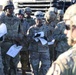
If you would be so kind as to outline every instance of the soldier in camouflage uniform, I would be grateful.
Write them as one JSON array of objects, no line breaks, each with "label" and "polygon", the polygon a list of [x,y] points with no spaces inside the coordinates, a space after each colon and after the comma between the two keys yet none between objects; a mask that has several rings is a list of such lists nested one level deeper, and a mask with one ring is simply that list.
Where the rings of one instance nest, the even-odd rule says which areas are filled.
[{"label": "soldier in camouflage uniform", "polygon": [[0,75],[4,75],[3,67],[4,69],[3,65],[2,60],[1,48],[1,44],[3,40],[3,37],[0,37]]},{"label": "soldier in camouflage uniform", "polygon": [[[44,38],[42,39],[46,40],[48,39],[48,34],[47,36],[48,28],[46,24],[45,26],[42,22],[42,12],[40,11],[36,11],[35,14],[35,18],[36,24],[32,26],[28,29],[27,34],[29,38],[30,43],[29,48],[30,58],[30,62],[32,66],[34,75],[46,75],[46,73],[48,69],[50,66],[50,59],[49,48],[47,43],[43,45],[42,44],[38,38],[37,40],[39,41],[37,41],[34,39],[40,37],[41,34],[38,34],[38,32],[43,32],[44,34],[45,35],[40,38]],[[41,61],[41,65],[40,65],[40,61]],[[39,69],[39,65],[40,67]]]},{"label": "soldier in camouflage uniform", "polygon": [[18,36],[19,25],[20,23],[19,19],[15,16],[13,14],[14,7],[13,3],[9,0],[7,0],[3,6],[5,6],[3,8],[4,14],[0,16],[0,25],[2,23],[6,24],[7,29],[7,33],[4,37],[4,41],[3,41],[1,46],[2,58],[3,63],[4,67],[4,71],[5,75],[17,75],[17,64],[18,64],[17,60],[19,60],[18,54],[17,56],[13,58],[7,55],[6,53],[10,47],[14,44],[18,44],[20,39]]},{"label": "soldier in camouflage uniform", "polygon": [[69,50],[60,55],[55,62],[54,62],[46,75],[76,75],[76,9],[75,11],[76,7],[76,4],[72,4],[74,5],[69,6],[65,12],[64,17],[65,24],[66,28],[65,32],[68,38],[68,44],[72,46]]},{"label": "soldier in camouflage uniform", "polygon": [[54,7],[50,7],[48,10],[48,12],[53,13],[56,15],[56,18],[53,23],[57,23],[52,26],[56,27],[54,26],[59,22],[57,18],[58,13],[58,9]]},{"label": "soldier in camouflage uniform", "polygon": [[65,24],[64,21],[60,21],[62,22],[59,22],[55,28],[55,31],[53,33],[53,37],[55,40],[55,47],[56,55],[55,53],[56,57],[56,58],[62,53],[69,49],[70,47],[67,42],[67,38],[64,32],[66,27],[65,28]]},{"label": "soldier in camouflage uniform", "polygon": [[61,21],[63,20],[64,11],[62,10],[58,10],[58,20]]},{"label": "soldier in camouflage uniform", "polygon": [[[35,21],[31,16],[32,11],[30,7],[26,7],[24,11],[25,13],[25,20],[29,25],[29,27],[35,24]],[[30,71],[30,61],[28,64],[28,71]],[[29,55],[28,53],[27,58]],[[28,44],[29,46],[29,43]],[[28,52],[29,54],[29,51]],[[29,59],[28,58],[28,60],[29,60]]]},{"label": "soldier in camouflage uniform", "polygon": [[[48,35],[48,42],[50,42],[54,39],[53,38],[52,36],[55,29],[56,24],[57,25],[56,21],[57,17],[55,13],[54,12],[50,12],[48,10],[45,14],[45,17],[46,23],[45,23],[48,27],[49,32]],[[50,54],[50,58],[51,62],[51,64],[54,59],[54,43],[53,45],[49,45]]]},{"label": "soldier in camouflage uniform", "polygon": [[[64,21],[62,21],[58,20],[61,22],[57,23],[57,24],[55,28],[55,31],[53,33],[53,37],[55,40],[55,48],[54,48],[56,53],[55,54],[55,59],[62,53],[66,51],[66,49],[67,51],[69,47],[70,49],[70,47],[67,42],[67,38],[65,34],[64,35],[65,25]],[[62,18],[64,14],[62,10],[58,10],[58,15],[59,19],[61,15],[61,19]]]},{"label": "soldier in camouflage uniform", "polygon": [[32,11],[30,7],[26,7],[25,10],[25,19],[28,23],[30,27],[31,26],[35,24],[35,21],[31,16]]},{"label": "soldier in camouflage uniform", "polygon": [[20,26],[21,30],[20,28],[20,33],[19,34],[22,39],[22,42],[21,43],[23,47],[21,51],[20,52],[20,59],[21,63],[22,75],[26,75],[25,71],[29,69],[28,68],[29,57],[28,54],[29,56],[27,49],[28,51],[28,43],[27,45],[25,41],[27,40],[26,37],[26,33],[29,27],[28,23],[25,21],[24,16],[24,11],[21,9],[19,9],[17,13],[16,11],[17,16],[20,20],[21,21]]}]

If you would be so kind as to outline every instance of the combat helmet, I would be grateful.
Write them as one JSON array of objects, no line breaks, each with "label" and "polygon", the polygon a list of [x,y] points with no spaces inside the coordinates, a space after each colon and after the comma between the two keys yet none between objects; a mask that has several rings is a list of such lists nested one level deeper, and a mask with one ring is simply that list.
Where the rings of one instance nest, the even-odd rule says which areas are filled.
[{"label": "combat helmet", "polygon": [[47,10],[50,12],[54,12],[56,15],[58,10],[56,7],[51,7]]},{"label": "combat helmet", "polygon": [[42,11],[36,11],[34,14],[34,18],[37,19],[35,18],[39,19],[43,19],[44,17],[44,15]]},{"label": "combat helmet", "polygon": [[45,14],[44,19],[45,17],[46,21],[50,21],[48,20],[54,21],[56,18],[56,14],[53,12],[47,11]]},{"label": "combat helmet", "polygon": [[11,0],[7,0],[3,5],[3,11],[5,11],[9,5],[11,7],[12,6],[14,8],[13,2]]},{"label": "combat helmet", "polygon": [[22,9],[17,9],[14,11],[16,15],[19,14],[24,15],[24,10]]},{"label": "combat helmet", "polygon": [[26,7],[25,9],[25,13],[28,12],[32,13],[32,11],[30,7]]}]

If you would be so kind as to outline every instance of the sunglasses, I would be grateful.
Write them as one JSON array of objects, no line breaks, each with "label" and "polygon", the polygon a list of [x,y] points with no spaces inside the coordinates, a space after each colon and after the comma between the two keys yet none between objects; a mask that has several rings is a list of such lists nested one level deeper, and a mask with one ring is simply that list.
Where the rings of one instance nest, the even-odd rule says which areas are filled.
[{"label": "sunglasses", "polygon": [[[65,25],[66,30],[70,30],[70,25]],[[72,29],[76,28],[76,25],[72,25]]]},{"label": "sunglasses", "polygon": [[66,30],[70,30],[70,25],[65,25]]},{"label": "sunglasses", "polygon": [[45,15],[36,15],[36,17],[43,17]]}]

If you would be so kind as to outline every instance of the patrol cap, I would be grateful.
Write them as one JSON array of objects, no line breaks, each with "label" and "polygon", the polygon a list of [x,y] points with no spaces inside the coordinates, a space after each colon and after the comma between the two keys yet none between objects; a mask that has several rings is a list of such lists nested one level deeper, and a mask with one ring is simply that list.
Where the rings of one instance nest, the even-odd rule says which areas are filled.
[{"label": "patrol cap", "polygon": [[76,15],[76,4],[74,4],[70,6],[66,9],[63,19],[65,20],[69,19],[73,16]]},{"label": "patrol cap", "polygon": [[58,9],[55,7],[50,7],[48,10],[48,11],[53,12],[57,14]]},{"label": "patrol cap", "polygon": [[3,11],[5,11],[9,6],[9,8],[13,7],[14,8],[13,2],[10,0],[6,0],[3,5]]},{"label": "patrol cap", "polygon": [[36,11],[34,14],[34,18],[37,19],[35,18],[40,19],[44,18],[44,15],[42,11]]},{"label": "patrol cap", "polygon": [[32,11],[30,7],[26,7],[25,9],[25,13],[28,12],[32,13]]},{"label": "patrol cap", "polygon": [[63,16],[64,15],[64,11],[62,10],[58,10],[58,15]]}]

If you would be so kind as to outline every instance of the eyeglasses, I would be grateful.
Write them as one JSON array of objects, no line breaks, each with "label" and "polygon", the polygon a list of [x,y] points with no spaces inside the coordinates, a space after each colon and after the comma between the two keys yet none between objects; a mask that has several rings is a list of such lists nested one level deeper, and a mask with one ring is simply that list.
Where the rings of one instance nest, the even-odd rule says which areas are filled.
[{"label": "eyeglasses", "polygon": [[70,25],[65,25],[66,30],[70,30]]},{"label": "eyeglasses", "polygon": [[44,17],[44,15],[36,15],[36,17]]}]

